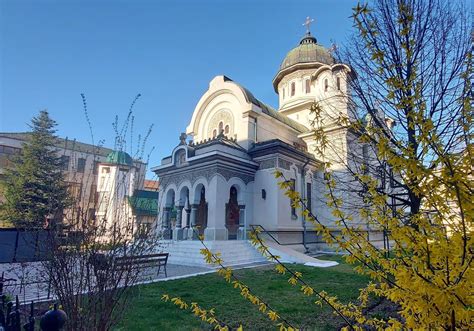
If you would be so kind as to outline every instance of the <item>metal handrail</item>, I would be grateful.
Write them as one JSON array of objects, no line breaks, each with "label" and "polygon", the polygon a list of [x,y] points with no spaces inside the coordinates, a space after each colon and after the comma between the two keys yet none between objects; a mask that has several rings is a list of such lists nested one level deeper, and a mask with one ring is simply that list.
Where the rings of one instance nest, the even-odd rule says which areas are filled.
[{"label": "metal handrail", "polygon": [[[256,224],[258,225],[250,225],[251,229],[259,228],[262,230],[261,232],[266,234],[278,244],[282,246],[297,245],[302,245],[303,241],[282,243],[276,238],[271,234],[274,233],[301,233],[303,236],[303,231],[301,230],[266,230],[262,225]],[[326,242],[324,241],[308,241],[305,243],[310,244],[323,244]],[[312,230],[306,232],[312,232],[316,233],[317,231]]]},{"label": "metal handrail", "polygon": [[261,225],[257,225],[259,224],[255,225],[250,225],[250,226],[254,232],[255,230],[255,228],[260,228],[264,231],[261,232],[268,234],[277,244],[281,245],[283,244],[279,242],[278,239],[277,239],[268,231]]},{"label": "metal handrail", "polygon": [[[302,240],[299,242],[297,242],[281,243],[277,238],[272,235],[272,233],[299,233],[303,234],[303,230],[266,230],[263,226],[258,224],[253,224],[255,225],[248,225],[253,229],[251,230],[255,230],[255,228],[260,228],[262,233],[266,234],[278,244],[283,246],[290,245],[298,245],[303,244]],[[321,241],[306,241],[306,244],[325,244],[327,243],[323,240],[319,240]],[[312,232],[317,233],[317,231],[313,230],[308,230],[307,233]],[[357,232],[369,232],[365,230],[364,230],[360,230]],[[382,241],[383,239],[382,240],[378,240],[378,241]]]}]

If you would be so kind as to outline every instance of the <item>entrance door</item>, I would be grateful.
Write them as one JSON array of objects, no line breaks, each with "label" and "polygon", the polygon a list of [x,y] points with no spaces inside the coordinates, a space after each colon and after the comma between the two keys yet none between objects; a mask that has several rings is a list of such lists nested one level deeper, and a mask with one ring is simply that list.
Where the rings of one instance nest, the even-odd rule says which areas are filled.
[{"label": "entrance door", "polygon": [[208,205],[207,204],[205,197],[205,189],[204,187],[201,189],[200,200],[197,210],[196,221],[196,226],[198,226],[198,230],[200,236],[204,234],[204,230],[207,226]]},{"label": "entrance door", "polygon": [[228,232],[228,239],[237,239],[237,235],[239,227],[239,208],[237,198],[237,191],[235,187],[231,187],[230,192],[229,200],[226,206],[226,225]]}]

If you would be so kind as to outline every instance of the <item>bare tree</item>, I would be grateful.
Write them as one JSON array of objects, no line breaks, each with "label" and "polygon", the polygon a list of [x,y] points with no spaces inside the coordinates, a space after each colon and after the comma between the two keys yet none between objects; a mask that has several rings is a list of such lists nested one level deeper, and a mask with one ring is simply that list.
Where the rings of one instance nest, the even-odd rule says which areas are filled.
[{"label": "bare tree", "polygon": [[[135,99],[123,124],[119,125],[118,117],[112,125],[116,136],[114,150],[115,159],[108,160],[107,164],[100,163],[98,155],[101,145],[96,146],[96,152],[88,156],[94,159],[85,163],[92,165],[86,170],[70,174],[68,181],[81,184],[72,187],[70,192],[73,203],[71,207],[64,211],[64,218],[61,226],[55,224],[50,227],[47,242],[48,253],[45,260],[41,263],[45,271],[46,280],[50,283],[51,291],[68,315],[68,322],[65,327],[69,330],[108,330],[120,320],[123,311],[127,306],[127,299],[132,293],[131,286],[155,275],[144,273],[143,265],[137,265],[132,258],[156,252],[160,235],[150,227],[140,228],[133,213],[133,203],[131,199],[135,189],[143,187],[147,161],[144,157],[145,144],[150,130],[144,139],[138,138],[138,149],[133,153],[133,147],[127,146],[127,135],[133,136],[133,107]],[[85,114],[88,119],[87,105],[83,96]],[[107,176],[101,177],[100,170],[107,171]],[[134,157],[129,159],[128,149]],[[70,147],[74,150],[74,141]],[[147,271],[156,273],[156,269]]]}]

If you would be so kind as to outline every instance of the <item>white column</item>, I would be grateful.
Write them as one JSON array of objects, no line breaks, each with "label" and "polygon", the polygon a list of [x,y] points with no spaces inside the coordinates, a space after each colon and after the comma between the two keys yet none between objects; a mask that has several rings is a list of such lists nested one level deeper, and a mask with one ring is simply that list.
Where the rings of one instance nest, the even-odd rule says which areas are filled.
[{"label": "white column", "polygon": [[209,183],[209,188],[206,192],[206,199],[208,202],[208,222],[204,234],[205,240],[228,240],[228,232],[225,226],[225,204],[228,199],[229,194],[226,181],[220,176],[214,176]]},{"label": "white column", "polygon": [[169,207],[164,207],[163,210],[163,226],[162,224],[163,230],[163,238],[166,239],[170,239],[171,237],[171,233],[172,229],[170,229],[170,212],[171,208]]},{"label": "white column", "polygon": [[239,204],[239,227],[237,235],[237,239],[239,240],[243,240],[246,239],[246,233],[245,235],[246,229],[245,210],[245,205],[241,204]]},{"label": "white column", "polygon": [[199,231],[195,228],[196,224],[197,212],[198,206],[197,204],[193,204],[191,205],[190,216],[190,226],[188,230],[188,239],[190,240],[197,239],[197,231]]},{"label": "white column", "polygon": [[176,206],[177,211],[177,215],[176,226],[174,230],[173,231],[173,239],[176,240],[182,240],[183,238],[182,219],[182,212],[183,206]]}]

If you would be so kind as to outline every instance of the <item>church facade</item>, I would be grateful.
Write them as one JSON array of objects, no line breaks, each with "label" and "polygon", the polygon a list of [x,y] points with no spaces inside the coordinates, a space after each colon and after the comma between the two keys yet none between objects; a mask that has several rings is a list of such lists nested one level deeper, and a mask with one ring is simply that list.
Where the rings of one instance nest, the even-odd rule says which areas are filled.
[{"label": "church facade", "polygon": [[316,38],[308,31],[295,48],[290,51],[284,59],[273,81],[273,87],[279,98],[279,106],[277,110],[260,101],[247,89],[225,76],[217,76],[210,82],[209,87],[197,104],[185,133],[181,135],[180,142],[160,164],[152,169],[160,179],[160,188],[158,228],[163,230],[165,238],[177,240],[194,240],[197,233],[204,236],[205,240],[223,240],[244,239],[251,225],[262,225],[267,231],[271,231],[281,240],[298,241],[306,224],[301,214],[290,205],[290,200],[278,186],[279,179],[275,178],[275,170],[281,171],[284,176],[308,203],[312,212],[325,215],[324,220],[331,223],[331,218],[323,202],[324,191],[319,180],[321,175],[320,164],[328,160],[319,159],[314,150],[315,145],[313,115],[310,108],[316,100],[324,110],[325,115],[324,128],[330,140],[337,142],[339,158],[347,154],[351,139],[347,129],[333,119],[341,115],[348,116],[347,83],[351,76],[350,68],[344,64],[336,63],[330,51],[318,44]]}]

